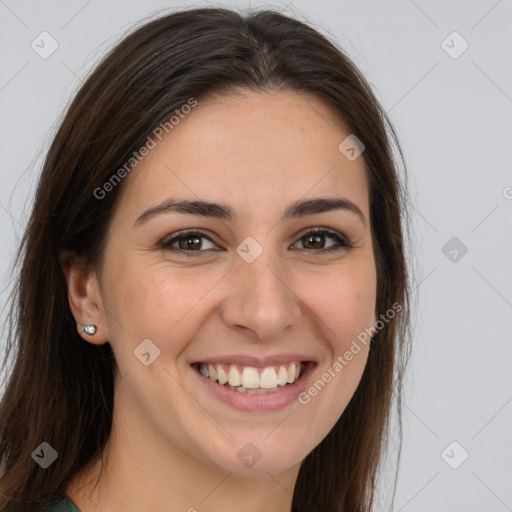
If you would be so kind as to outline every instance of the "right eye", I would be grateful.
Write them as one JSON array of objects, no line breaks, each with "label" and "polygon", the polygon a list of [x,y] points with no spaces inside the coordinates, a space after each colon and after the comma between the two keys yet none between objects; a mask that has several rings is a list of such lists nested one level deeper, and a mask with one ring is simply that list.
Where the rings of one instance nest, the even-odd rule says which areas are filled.
[{"label": "right eye", "polygon": [[[205,239],[214,244],[210,237],[200,231],[194,230],[184,230],[176,233],[165,239],[160,243],[160,247],[165,250],[168,250],[174,252],[181,252],[188,256],[198,256],[198,254],[192,254],[203,252],[206,250],[211,250],[211,248],[204,249],[201,239]],[[177,247],[173,244],[178,244]]]}]

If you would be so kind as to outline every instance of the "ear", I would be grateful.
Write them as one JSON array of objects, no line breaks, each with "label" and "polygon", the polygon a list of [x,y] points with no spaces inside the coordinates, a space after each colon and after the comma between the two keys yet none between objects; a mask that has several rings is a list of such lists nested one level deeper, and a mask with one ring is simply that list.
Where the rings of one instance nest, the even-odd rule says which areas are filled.
[{"label": "ear", "polygon": [[[61,267],[65,277],[67,285],[69,305],[72,313],[77,323],[77,331],[84,340],[96,345],[100,345],[109,341],[108,332],[100,290],[96,272],[87,267],[78,257],[67,251],[62,251],[60,258]],[[84,333],[81,328],[84,325],[89,325],[94,324],[97,328],[94,335],[89,335]]]}]

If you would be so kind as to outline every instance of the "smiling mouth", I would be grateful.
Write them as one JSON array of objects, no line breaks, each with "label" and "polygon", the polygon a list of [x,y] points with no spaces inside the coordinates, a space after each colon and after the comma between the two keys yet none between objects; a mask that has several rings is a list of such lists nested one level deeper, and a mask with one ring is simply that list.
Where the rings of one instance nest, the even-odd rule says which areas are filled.
[{"label": "smiling mouth", "polygon": [[225,364],[210,364],[199,362],[192,364],[192,367],[204,377],[209,379],[229,389],[247,394],[263,394],[279,392],[297,382],[302,376],[307,366],[312,362],[291,361],[284,364],[262,368]]}]

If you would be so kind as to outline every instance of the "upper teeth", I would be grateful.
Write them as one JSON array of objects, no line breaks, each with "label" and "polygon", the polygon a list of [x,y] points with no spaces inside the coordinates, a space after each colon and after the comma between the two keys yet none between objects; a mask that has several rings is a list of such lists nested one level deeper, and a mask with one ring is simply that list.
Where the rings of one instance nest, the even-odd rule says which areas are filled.
[{"label": "upper teeth", "polygon": [[218,382],[223,385],[227,383],[233,387],[243,386],[245,388],[261,388],[268,389],[293,383],[298,379],[302,365],[300,362],[292,362],[284,365],[267,367],[262,369],[257,369],[253,367],[241,367],[241,370],[235,365],[211,364],[199,363],[199,370],[202,375]]}]

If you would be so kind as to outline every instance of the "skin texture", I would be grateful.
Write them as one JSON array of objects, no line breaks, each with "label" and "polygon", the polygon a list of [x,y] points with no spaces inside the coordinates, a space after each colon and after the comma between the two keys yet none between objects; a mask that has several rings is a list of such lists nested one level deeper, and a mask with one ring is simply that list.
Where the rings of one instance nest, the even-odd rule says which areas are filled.
[{"label": "skin texture", "polygon": [[[375,324],[376,273],[371,236],[367,182],[362,157],[350,162],[337,148],[349,134],[336,119],[329,107],[316,97],[288,91],[243,92],[203,99],[122,182],[123,189],[110,223],[102,263],[93,273],[75,267],[65,268],[71,309],[78,324],[97,324],[95,336],[81,335],[87,343],[111,343],[117,362],[113,430],[108,445],[108,461],[98,488],[91,492],[99,466],[95,464],[75,476],[66,491],[82,511],[198,510],[231,512],[243,507],[245,511],[290,511],[293,491],[301,461],[329,432],[343,412],[358,385],[369,353],[366,345],[306,406],[297,401],[274,412],[243,412],[222,403],[197,384],[197,376],[189,363],[206,358],[231,354],[270,356],[286,353],[307,354],[318,363],[307,387],[320,378],[349,347],[358,334]],[[135,228],[134,222],[143,211],[171,197],[229,204],[238,215],[235,221],[174,213],[162,214]],[[280,221],[290,202],[320,197],[345,197],[362,209],[366,224],[350,211],[336,210]],[[213,241],[203,238],[195,258],[160,248],[159,242],[182,229],[202,229]],[[320,246],[308,245],[307,228],[325,227],[346,236],[355,247],[316,255],[315,251],[338,244],[327,235]],[[150,339],[162,351],[150,366],[143,365],[132,353],[144,339]],[[250,235],[264,250],[252,263],[245,262],[235,250]],[[248,442],[255,444],[262,456],[251,469],[242,464],[236,453]]]}]

